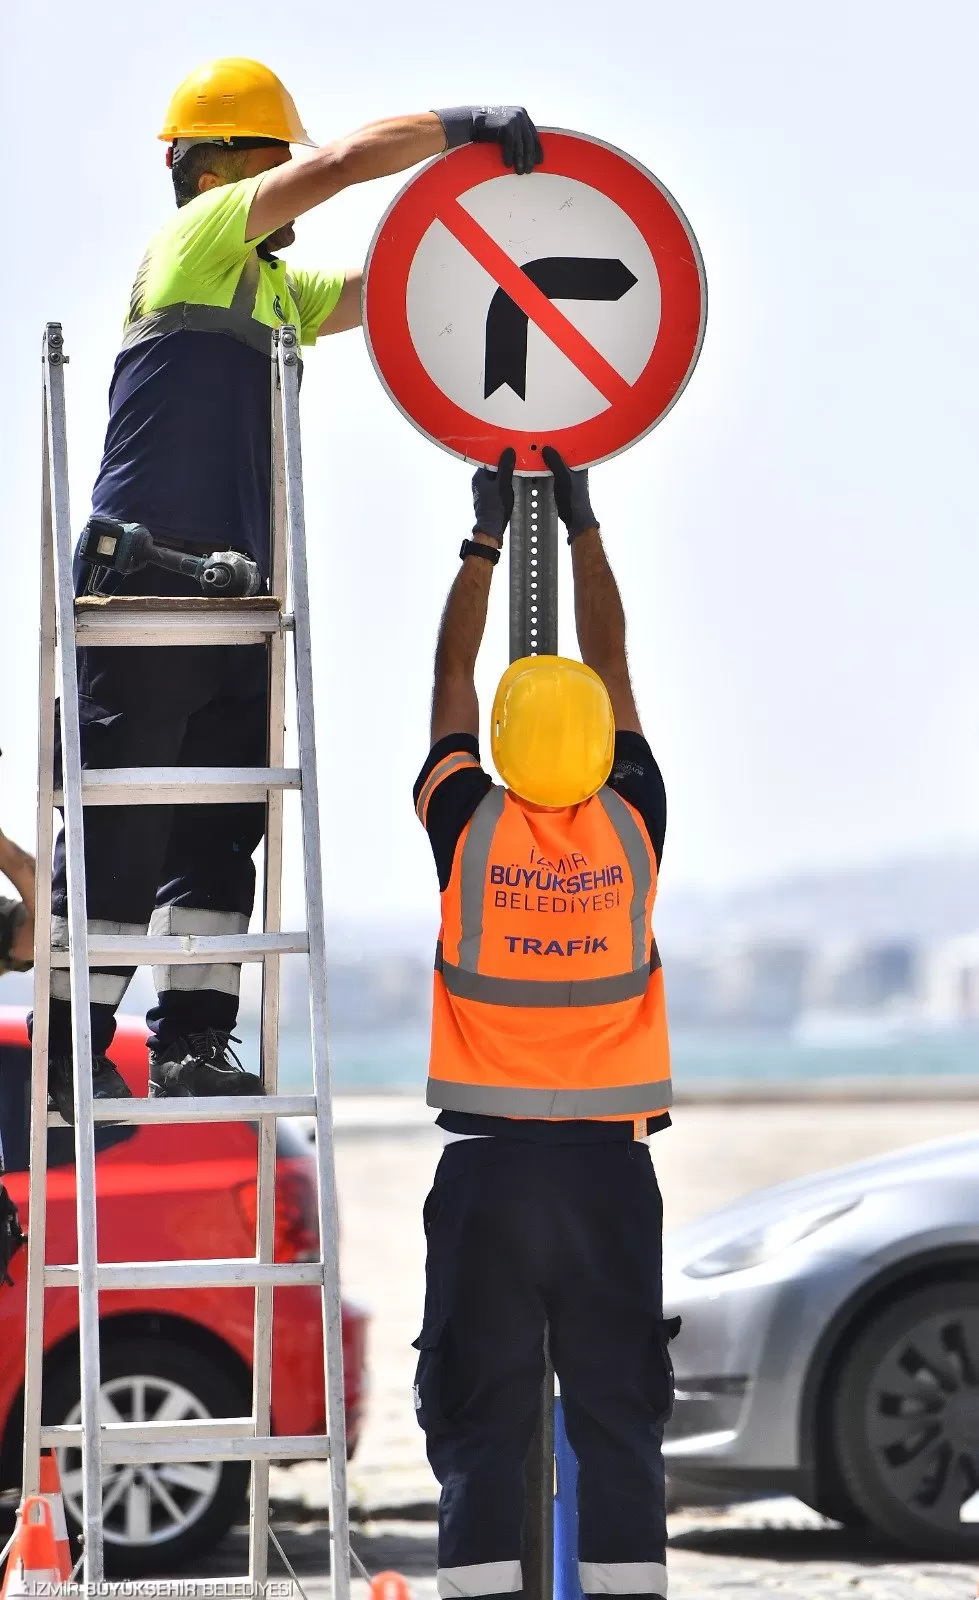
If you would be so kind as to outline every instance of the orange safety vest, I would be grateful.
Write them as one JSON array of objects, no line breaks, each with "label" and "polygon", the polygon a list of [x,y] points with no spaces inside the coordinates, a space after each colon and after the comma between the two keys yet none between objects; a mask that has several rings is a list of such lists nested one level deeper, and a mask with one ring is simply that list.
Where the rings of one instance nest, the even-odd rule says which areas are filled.
[{"label": "orange safety vest", "polygon": [[442,896],[442,926],[436,958],[428,1104],[453,1111],[514,1118],[634,1120],[661,1113],[673,1103],[662,969],[651,926],[658,873],[655,855],[639,814],[608,786],[579,806],[557,811],[532,809],[495,785],[476,809],[457,846],[450,880]]}]

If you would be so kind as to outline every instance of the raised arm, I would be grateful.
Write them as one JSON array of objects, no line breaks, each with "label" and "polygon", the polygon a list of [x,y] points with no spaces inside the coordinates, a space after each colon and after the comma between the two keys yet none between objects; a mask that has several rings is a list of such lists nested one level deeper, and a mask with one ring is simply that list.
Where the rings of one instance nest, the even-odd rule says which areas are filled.
[{"label": "raised arm", "polygon": [[0,831],[0,870],[10,881],[20,896],[24,907],[23,915],[19,917],[10,948],[9,957],[11,963],[20,966],[33,963],[34,956],[35,882],[35,859]]},{"label": "raised arm", "polygon": [[582,661],[599,674],[609,691],[616,731],[642,733],[627,662],[624,612],[619,591],[604,549],[599,524],[590,503],[587,471],[571,471],[552,447],[544,447],[543,458],[553,473],[555,495],[559,516],[567,528],[572,557],[576,630]]},{"label": "raised arm", "polygon": [[528,172],[543,159],[539,139],[527,112],[519,107],[480,108],[464,107],[438,112],[433,111],[375,122],[344,137],[274,167],[266,174],[253,200],[245,237],[253,239],[279,228],[350,186],[401,172],[422,161],[468,142],[492,142],[501,145],[504,162],[519,173]]},{"label": "raised arm", "polygon": [[[504,451],[495,473],[481,467],[474,476],[472,488],[476,521],[471,540],[463,544],[465,554],[446,601],[437,642],[430,739],[433,745],[448,734],[468,733],[479,737],[479,708],[475,682],[475,667],[485,628],[492,575],[514,504],[512,477],[516,452]],[[489,550],[489,556],[473,552],[472,545]]]}]

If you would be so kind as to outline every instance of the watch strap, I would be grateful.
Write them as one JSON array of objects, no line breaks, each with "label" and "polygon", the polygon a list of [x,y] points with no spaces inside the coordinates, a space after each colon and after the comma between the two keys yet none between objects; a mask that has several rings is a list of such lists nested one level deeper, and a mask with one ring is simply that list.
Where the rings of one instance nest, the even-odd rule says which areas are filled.
[{"label": "watch strap", "polygon": [[499,562],[501,551],[499,547],[470,539],[465,539],[462,544],[459,553],[461,561],[470,555],[475,555],[488,560],[495,566]]}]

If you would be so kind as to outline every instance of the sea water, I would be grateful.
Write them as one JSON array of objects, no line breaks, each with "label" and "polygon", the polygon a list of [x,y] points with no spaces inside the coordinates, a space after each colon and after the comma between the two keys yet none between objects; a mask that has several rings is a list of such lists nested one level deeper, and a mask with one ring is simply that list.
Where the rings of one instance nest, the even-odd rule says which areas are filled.
[{"label": "sea water", "polygon": [[[759,1084],[799,1087],[813,1081],[926,1077],[971,1077],[979,1084],[979,1031],[924,1031],[836,1038],[815,1043],[786,1033],[675,1029],[671,1035],[674,1083],[678,1090],[707,1090],[712,1087]],[[329,1041],[333,1082],[337,1092],[423,1092],[428,1048],[427,1029],[370,1033],[334,1030]],[[280,1055],[281,1088],[300,1092],[311,1086],[310,1036],[302,1031],[283,1031]]]}]

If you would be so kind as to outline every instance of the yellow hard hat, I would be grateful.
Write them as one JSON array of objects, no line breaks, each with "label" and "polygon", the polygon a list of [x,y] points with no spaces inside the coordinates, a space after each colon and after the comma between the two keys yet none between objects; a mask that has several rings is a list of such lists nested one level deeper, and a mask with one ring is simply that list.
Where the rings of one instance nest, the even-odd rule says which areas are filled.
[{"label": "yellow hard hat", "polygon": [[523,657],[512,663],[499,681],[492,713],[492,756],[503,783],[523,800],[546,807],[560,808],[580,803],[599,792],[612,769],[614,749],[614,719],[608,692],[600,676],[581,662],[553,655]]},{"label": "yellow hard hat", "polygon": [[192,72],[179,86],[171,99],[159,138],[171,142],[179,138],[211,140],[245,137],[275,139],[294,144],[313,145],[301,121],[293,99],[277,76],[262,63],[242,58],[228,58],[210,62]]}]

